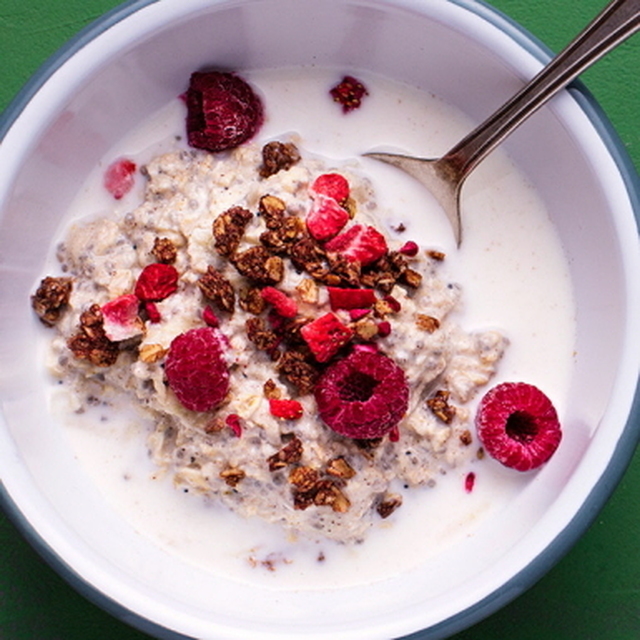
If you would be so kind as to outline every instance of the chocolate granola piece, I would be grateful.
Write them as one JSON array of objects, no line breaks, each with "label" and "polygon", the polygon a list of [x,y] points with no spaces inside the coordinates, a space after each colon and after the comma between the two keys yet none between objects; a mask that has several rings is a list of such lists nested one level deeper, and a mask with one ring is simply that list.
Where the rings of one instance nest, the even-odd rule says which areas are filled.
[{"label": "chocolate granola piece", "polygon": [[376,506],[376,510],[382,519],[386,519],[401,506],[403,501],[401,495],[390,495],[392,496],[387,496],[381,499]]},{"label": "chocolate granola piece", "polygon": [[173,241],[165,237],[161,238],[157,236],[154,241],[154,245],[151,252],[158,262],[165,264],[172,264],[176,261],[177,255],[177,249]]},{"label": "chocolate granola piece", "polygon": [[305,395],[311,393],[314,389],[320,373],[317,367],[306,360],[305,356],[301,352],[292,350],[286,350],[280,357],[276,365],[277,370],[283,378],[295,387],[299,395]]},{"label": "chocolate granola piece", "polygon": [[227,312],[232,313],[235,305],[235,292],[231,284],[227,278],[211,265],[209,265],[206,273],[201,276],[197,282],[198,286],[204,295],[216,305],[220,309]]},{"label": "chocolate granola piece", "polygon": [[454,418],[456,413],[456,408],[448,403],[450,392],[445,390],[438,390],[433,397],[427,400],[426,403],[429,408],[437,418],[446,424],[450,424]]},{"label": "chocolate granola piece", "polygon": [[317,470],[307,466],[300,466],[292,469],[289,474],[288,478],[288,482],[296,486],[297,491],[304,493],[312,490],[319,481],[319,475]]},{"label": "chocolate granola piece", "polygon": [[440,326],[440,321],[435,317],[424,314],[417,314],[415,323],[417,328],[423,331],[430,333],[434,333]]},{"label": "chocolate granola piece", "polygon": [[227,485],[234,488],[246,477],[245,471],[236,467],[230,467],[223,470],[219,473],[219,477],[224,480]]},{"label": "chocolate granola piece", "polygon": [[38,288],[31,299],[32,307],[39,318],[45,325],[52,326],[58,321],[62,313],[68,304],[72,288],[72,280],[69,278],[46,276],[41,282]]},{"label": "chocolate granola piece", "polygon": [[294,143],[284,143],[277,141],[266,143],[262,150],[262,165],[260,168],[259,173],[262,178],[266,178],[282,170],[286,170],[290,168],[300,161],[300,154]]},{"label": "chocolate granola piece", "polygon": [[343,457],[337,457],[331,459],[328,463],[326,469],[326,473],[341,479],[346,480],[350,479],[356,475],[356,471],[351,466]]},{"label": "chocolate granola piece", "polygon": [[275,332],[267,328],[266,324],[263,318],[259,317],[253,317],[247,319],[245,323],[245,327],[248,339],[260,350],[270,352],[277,348],[281,339]]},{"label": "chocolate granola piece", "polygon": [[314,272],[321,270],[327,271],[324,265],[327,257],[326,253],[322,248],[319,243],[309,236],[305,235],[292,245],[289,255],[294,266],[300,272],[305,271],[315,277]]},{"label": "chocolate granola piece", "polygon": [[318,482],[313,490],[313,503],[317,506],[330,506],[335,512],[342,513],[346,513],[349,509],[351,505],[348,499],[334,481],[327,479]]},{"label": "chocolate granola piece", "polygon": [[270,471],[275,471],[290,465],[297,464],[302,459],[303,447],[301,440],[297,437],[293,437],[284,447],[267,459],[268,465]]},{"label": "chocolate granola piece", "polygon": [[286,214],[286,206],[284,201],[277,197],[269,194],[261,197],[258,206],[260,214],[264,221],[268,229],[276,229],[281,226]]},{"label": "chocolate granola piece", "polygon": [[280,257],[272,255],[265,247],[257,246],[246,250],[233,256],[232,262],[240,274],[260,285],[274,285],[280,283],[284,276],[284,263]]},{"label": "chocolate granola piece", "polygon": [[293,246],[302,236],[305,230],[304,222],[296,216],[287,216],[281,220],[279,226],[271,228],[260,235],[260,241],[263,246],[268,249],[271,253],[284,256],[290,255]]},{"label": "chocolate granola piece", "polygon": [[254,315],[259,315],[266,309],[267,304],[261,293],[261,289],[257,287],[242,288],[239,293],[239,306],[245,311]]},{"label": "chocolate granola piece", "polygon": [[80,324],[77,333],[68,340],[67,345],[76,358],[89,361],[90,363],[100,367],[107,367],[113,365],[117,360],[119,353],[118,344],[108,339],[104,330],[104,319],[99,305],[93,304],[90,308],[82,313],[80,317]]},{"label": "chocolate granola piece", "polygon": [[225,257],[230,258],[237,250],[247,225],[254,215],[245,208],[238,206],[234,206],[221,214],[214,220],[213,227],[214,245],[219,254]]}]

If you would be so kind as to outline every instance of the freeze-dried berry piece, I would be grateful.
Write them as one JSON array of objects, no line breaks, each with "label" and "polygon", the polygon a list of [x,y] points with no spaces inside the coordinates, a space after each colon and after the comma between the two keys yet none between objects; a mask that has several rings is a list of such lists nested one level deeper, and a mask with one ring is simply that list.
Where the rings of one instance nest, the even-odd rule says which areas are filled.
[{"label": "freeze-dried berry piece", "polygon": [[303,338],[311,350],[318,362],[327,362],[344,346],[351,340],[354,334],[353,330],[342,323],[334,313],[330,312],[322,316],[303,326],[300,331]]},{"label": "freeze-dried berry piece", "polygon": [[178,335],[171,343],[165,362],[165,372],[169,386],[184,407],[193,411],[204,412],[213,410],[223,402],[229,389],[229,375],[220,340],[215,329],[208,327],[199,327]]},{"label": "freeze-dried berry piece", "polygon": [[269,401],[269,408],[271,415],[278,418],[290,420],[295,420],[301,418],[303,414],[303,407],[297,400],[289,399],[270,398]]},{"label": "freeze-dried berry piece", "polygon": [[392,359],[380,353],[361,350],[354,350],[350,355],[335,362],[322,375],[315,388],[315,397],[321,419],[333,430],[341,435],[356,439],[372,439],[384,436],[397,426],[404,416],[408,408],[409,388],[404,372]]},{"label": "freeze-dried berry piece", "polygon": [[198,279],[197,284],[204,296],[210,300],[220,309],[229,313],[233,312],[235,304],[235,292],[229,280],[212,266],[208,265],[207,272]]},{"label": "freeze-dried berry piece", "polygon": [[138,277],[135,287],[134,292],[138,299],[144,302],[149,301],[155,302],[163,300],[176,291],[179,275],[176,269],[171,265],[159,263],[153,263],[145,267]]},{"label": "freeze-dried berry piece", "polygon": [[372,289],[354,288],[327,287],[331,309],[335,311],[339,309],[352,310],[356,309],[361,310],[369,309],[376,301],[375,293]]},{"label": "freeze-dried berry piece", "polygon": [[141,335],[144,330],[144,325],[139,315],[139,309],[140,303],[136,295],[130,294],[126,294],[114,299],[101,306],[101,310],[103,317],[103,324],[105,335],[112,341],[116,342],[126,340]]},{"label": "freeze-dried berry piece", "polygon": [[35,293],[31,299],[32,303],[32,307],[39,318],[45,325],[52,326],[58,321],[63,311],[68,304],[72,288],[72,280],[69,278],[59,278],[48,276],[43,279]]},{"label": "freeze-dried berry piece", "polygon": [[328,252],[333,252],[338,253],[350,261],[357,261],[364,266],[368,265],[383,257],[387,253],[388,249],[385,237],[379,231],[373,227],[356,224],[333,238],[326,243],[324,248]]},{"label": "freeze-dried berry piece", "polygon": [[319,241],[326,241],[334,237],[342,230],[349,220],[349,214],[335,199],[321,194],[317,194],[312,201],[312,205],[305,219],[306,225],[310,235],[315,239]]},{"label": "freeze-dried berry piece", "polygon": [[336,173],[329,173],[318,176],[310,186],[309,191],[312,198],[322,195],[334,199],[338,204],[342,205],[348,200],[350,193],[350,187],[346,178],[340,174]]},{"label": "freeze-dried berry piece", "polygon": [[272,306],[276,313],[284,318],[292,318],[296,316],[298,312],[298,308],[295,301],[283,292],[273,287],[268,286],[261,289],[261,294],[264,300]]},{"label": "freeze-dried berry piece", "polygon": [[287,170],[299,162],[301,158],[298,150],[295,144],[291,143],[284,143],[277,141],[273,141],[266,144],[262,150],[262,164],[259,170],[260,177],[266,178],[277,173],[282,170]]},{"label": "freeze-dried berry piece", "polygon": [[358,80],[352,76],[347,75],[343,77],[342,81],[335,86],[330,90],[330,94],[334,101],[342,105],[343,112],[347,113],[360,107],[363,99],[368,93],[366,87]]},{"label": "freeze-dried berry piece", "polygon": [[214,152],[232,149],[251,139],[262,125],[264,118],[262,101],[247,82],[234,73],[215,72],[196,72],[191,75],[190,84],[185,97],[188,112],[186,122],[188,143],[193,147]]},{"label": "freeze-dried berry piece", "polygon": [[413,241],[407,241],[402,245],[398,251],[400,253],[409,257],[414,257],[418,254],[419,250],[419,246]]},{"label": "freeze-dried berry piece", "polygon": [[120,158],[109,165],[104,175],[103,183],[108,192],[116,199],[120,199],[126,195],[133,187],[135,182],[135,174],[137,170],[136,164],[132,161],[126,158]]},{"label": "freeze-dried berry piece", "polygon": [[562,436],[561,428],[556,411],[550,399],[535,386],[525,383],[514,383],[507,382],[498,385],[489,391],[482,399],[478,408],[475,421],[479,439],[487,453],[506,466],[522,472],[537,468],[549,460],[559,446]]}]

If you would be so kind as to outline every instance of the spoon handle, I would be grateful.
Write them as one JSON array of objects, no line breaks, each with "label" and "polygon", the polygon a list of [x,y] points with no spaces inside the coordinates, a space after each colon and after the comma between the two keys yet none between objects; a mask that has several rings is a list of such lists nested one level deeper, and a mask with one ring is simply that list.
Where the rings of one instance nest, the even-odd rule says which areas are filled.
[{"label": "spoon handle", "polygon": [[492,115],[450,150],[442,159],[461,181],[488,153],[535,111],[589,66],[621,42],[640,29],[640,0],[613,0],[604,9],[584,30],[535,77]]}]

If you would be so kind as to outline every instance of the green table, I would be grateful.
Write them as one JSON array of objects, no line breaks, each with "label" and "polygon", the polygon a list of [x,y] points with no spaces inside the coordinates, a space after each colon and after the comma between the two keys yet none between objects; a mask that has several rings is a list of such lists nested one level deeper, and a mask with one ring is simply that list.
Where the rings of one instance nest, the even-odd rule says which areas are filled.
[{"label": "green table", "polygon": [[[557,566],[524,595],[483,622],[455,636],[455,640],[541,640],[640,640],[640,555],[637,548],[640,535],[640,453],[636,456],[614,495],[587,533]],[[10,640],[141,640],[148,637],[116,620],[77,594],[41,560],[0,512],[0,638]],[[43,61],[81,28],[118,4],[118,0],[0,0],[0,110],[4,108]],[[606,112],[629,151],[637,168],[640,164],[640,34],[605,57],[582,78]],[[491,0],[491,4],[515,19],[556,52],[605,5],[605,0]]]}]

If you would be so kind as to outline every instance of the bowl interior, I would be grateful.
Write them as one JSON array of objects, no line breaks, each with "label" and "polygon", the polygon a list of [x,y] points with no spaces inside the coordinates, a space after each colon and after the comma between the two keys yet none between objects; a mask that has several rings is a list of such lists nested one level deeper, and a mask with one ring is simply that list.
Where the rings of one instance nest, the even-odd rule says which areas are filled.
[{"label": "bowl interior", "polygon": [[169,1],[129,6],[109,28],[98,27],[73,49],[74,55],[54,71],[15,119],[0,149],[0,209],[0,333],[6,337],[0,349],[2,421],[0,432],[3,489],[35,536],[72,572],[112,600],[156,624],[196,637],[242,637],[250,628],[255,637],[390,637],[429,627],[434,637],[478,619],[481,601],[485,612],[521,591],[559,555],[535,562],[573,521],[576,533],[587,526],[586,516],[577,518],[586,500],[602,500],[601,478],[613,460],[623,466],[617,451],[630,412],[638,373],[638,347],[631,344],[631,327],[638,322],[638,277],[637,234],[627,182],[595,113],[581,94],[564,94],[528,122],[505,143],[507,151],[542,196],[567,254],[575,296],[577,336],[575,364],[565,418],[567,446],[520,492],[499,522],[489,522],[469,540],[407,574],[365,586],[280,593],[276,584],[251,587],[251,617],[247,619],[247,586],[187,565],[145,539],[115,513],[86,479],[73,457],[63,432],[49,417],[40,371],[39,327],[26,303],[42,273],[49,248],[69,205],[90,171],[114,143],[183,91],[190,71],[208,65],[235,70],[311,65],[375,72],[428,90],[480,122],[540,67],[540,51],[511,25],[479,3],[335,0],[302,3],[298,0]]}]

